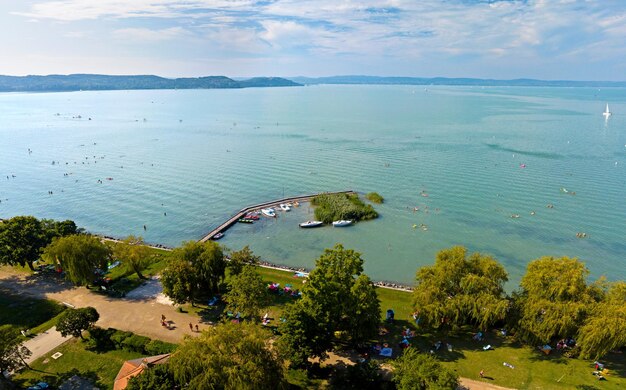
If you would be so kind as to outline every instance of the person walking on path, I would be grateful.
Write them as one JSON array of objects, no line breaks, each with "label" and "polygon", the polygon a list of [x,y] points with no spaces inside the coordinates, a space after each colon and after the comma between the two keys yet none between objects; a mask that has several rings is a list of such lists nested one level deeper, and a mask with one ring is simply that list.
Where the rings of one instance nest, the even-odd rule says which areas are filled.
[{"label": "person walking on path", "polygon": [[197,332],[199,332],[199,327],[197,323],[195,326],[196,333]]},{"label": "person walking on path", "polygon": [[190,321],[189,326],[190,329],[193,333],[193,326],[191,322]]}]

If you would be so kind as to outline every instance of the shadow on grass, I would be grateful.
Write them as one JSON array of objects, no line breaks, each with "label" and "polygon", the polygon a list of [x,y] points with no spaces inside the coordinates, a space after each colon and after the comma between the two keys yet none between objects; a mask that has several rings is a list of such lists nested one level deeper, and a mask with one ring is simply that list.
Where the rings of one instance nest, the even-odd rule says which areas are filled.
[{"label": "shadow on grass", "polygon": [[45,382],[53,388],[57,388],[70,379],[75,376],[82,378],[90,382],[95,388],[107,388],[107,385],[101,382],[96,371],[82,371],[76,368],[74,368],[69,371],[60,373],[53,373],[37,370],[30,370],[31,372],[44,373],[48,375],[35,376],[37,377],[34,379],[30,378],[14,380],[14,383],[20,387],[18,388],[26,388],[40,382]]},{"label": "shadow on grass", "polygon": [[547,355],[540,350],[536,348],[531,355],[528,360],[532,362],[545,361],[556,364],[567,364],[569,359],[563,355],[559,352],[553,352]]}]

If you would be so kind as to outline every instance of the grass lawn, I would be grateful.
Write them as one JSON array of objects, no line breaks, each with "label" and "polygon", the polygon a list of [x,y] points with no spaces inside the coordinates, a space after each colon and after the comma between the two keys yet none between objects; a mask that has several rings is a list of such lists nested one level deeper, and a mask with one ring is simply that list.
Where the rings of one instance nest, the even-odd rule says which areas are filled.
[{"label": "grass lawn", "polygon": [[[122,259],[122,264],[110,270],[110,271],[104,276],[113,280],[111,286],[114,291],[126,293],[140,286],[144,281],[139,278],[136,273],[129,269],[124,265]],[[142,273],[144,277],[149,278],[160,273],[166,266],[168,257],[171,252],[161,249],[149,248],[153,257],[147,268]],[[112,247],[118,244],[114,242],[107,242]]]},{"label": "grass lawn", "polygon": [[[92,380],[94,384],[102,389],[112,389],[115,377],[124,361],[141,357],[139,353],[120,350],[115,350],[103,353],[97,353],[85,350],[84,345],[79,339],[72,339],[31,364],[32,370],[25,369],[14,377],[14,382],[24,387],[43,381],[56,387],[64,381],[75,374]],[[60,352],[64,355],[56,360],[50,357],[56,352]]]},{"label": "grass lawn", "polygon": [[53,301],[33,298],[12,294],[0,289],[0,325],[11,325],[19,330],[30,329],[33,334],[47,329],[51,327],[55,324],[56,318],[65,308],[65,307]]}]

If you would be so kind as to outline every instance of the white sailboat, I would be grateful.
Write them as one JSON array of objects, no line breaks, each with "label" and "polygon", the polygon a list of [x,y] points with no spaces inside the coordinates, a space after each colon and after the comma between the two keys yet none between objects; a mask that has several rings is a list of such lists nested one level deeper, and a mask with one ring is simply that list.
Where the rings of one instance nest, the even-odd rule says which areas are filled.
[{"label": "white sailboat", "polygon": [[605,111],[603,113],[603,117],[604,115],[607,119],[612,114],[609,109],[608,102],[606,105]]}]

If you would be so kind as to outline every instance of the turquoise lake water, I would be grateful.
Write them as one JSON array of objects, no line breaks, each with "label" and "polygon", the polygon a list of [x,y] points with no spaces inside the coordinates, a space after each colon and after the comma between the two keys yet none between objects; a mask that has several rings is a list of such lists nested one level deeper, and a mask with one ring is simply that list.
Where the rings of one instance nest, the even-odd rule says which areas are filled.
[{"label": "turquoise lake water", "polygon": [[[417,267],[433,263],[436,252],[456,244],[493,255],[507,267],[514,287],[529,261],[544,255],[578,257],[586,263],[594,277],[605,275],[610,279],[626,279],[626,89],[378,86],[313,86],[309,87],[226,90],[119,91],[0,95],[0,218],[27,214],[43,218],[72,219],[91,232],[120,237],[131,234],[142,235],[149,242],[175,246],[186,240],[197,240],[243,206],[286,196],[350,189],[363,193],[375,190],[385,197],[385,204],[376,207],[382,217],[347,228],[298,229],[297,223],[313,217],[308,203],[273,220],[231,228],[221,243],[235,250],[247,244],[267,261],[310,268],[324,249],[339,242],[364,254],[366,272],[374,279],[412,283]],[[615,114],[606,122],[601,114],[607,101]],[[576,238],[578,232],[587,233],[587,239]],[[424,223],[428,230],[412,228]]]}]

